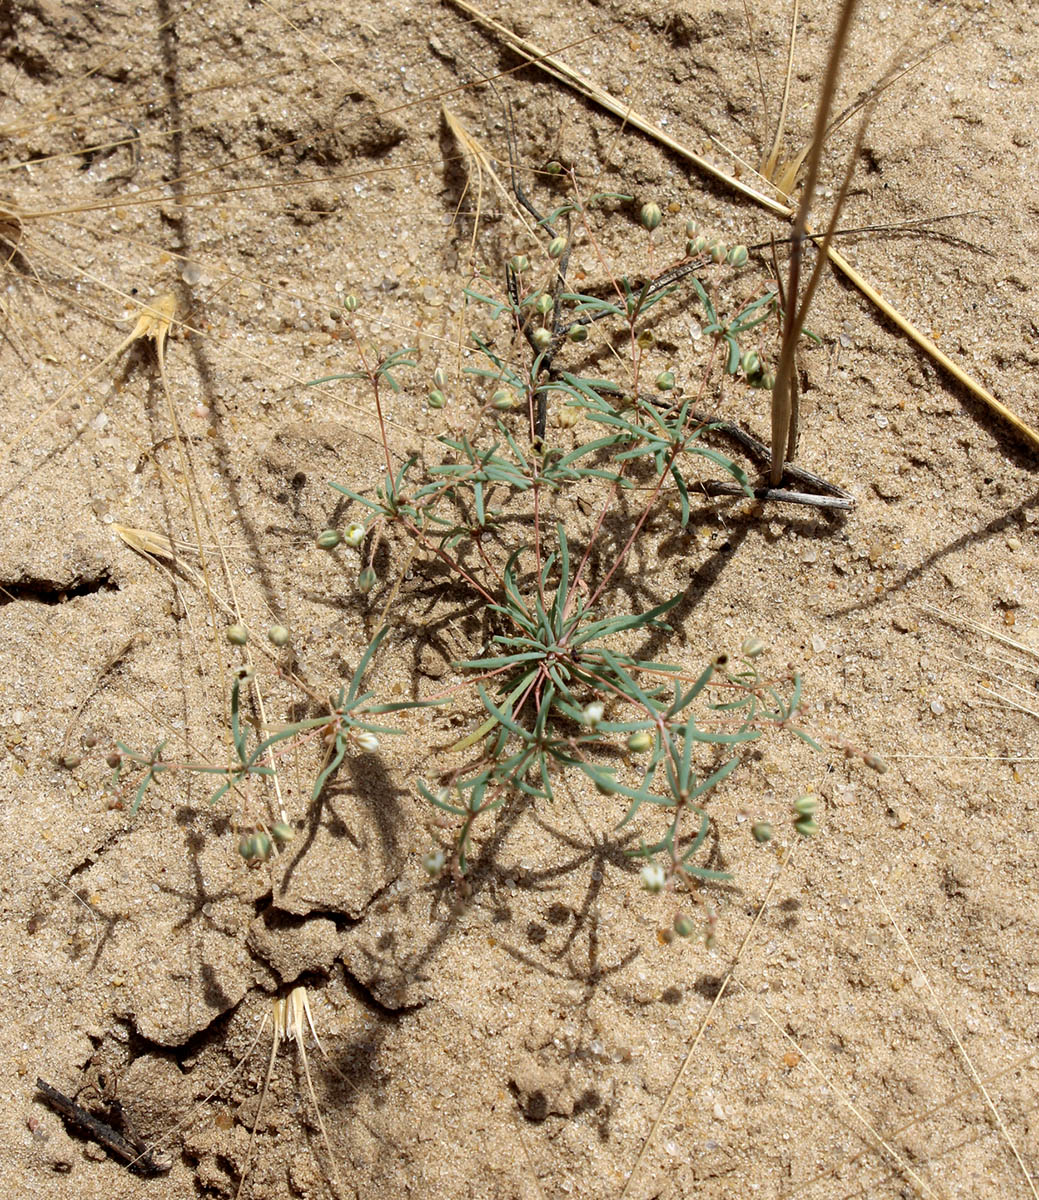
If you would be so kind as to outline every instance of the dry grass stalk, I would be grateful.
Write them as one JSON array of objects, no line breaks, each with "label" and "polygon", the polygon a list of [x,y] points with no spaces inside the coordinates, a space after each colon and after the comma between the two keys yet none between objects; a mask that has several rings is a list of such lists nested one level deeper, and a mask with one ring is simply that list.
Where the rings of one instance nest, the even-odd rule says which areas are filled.
[{"label": "dry grass stalk", "polygon": [[[646,118],[581,76],[556,56],[516,34],[465,0],[448,0],[451,4],[494,33],[533,65],[581,94],[692,164],[705,174],[778,216],[792,221],[795,214],[789,206],[746,184],[719,168],[657,128]],[[1039,433],[1003,404],[938,348],[936,344],[896,309],[846,261],[832,245],[826,249],[826,258],[840,273],[934,362],[979,401],[1006,422],[1035,449],[1039,449]]]}]

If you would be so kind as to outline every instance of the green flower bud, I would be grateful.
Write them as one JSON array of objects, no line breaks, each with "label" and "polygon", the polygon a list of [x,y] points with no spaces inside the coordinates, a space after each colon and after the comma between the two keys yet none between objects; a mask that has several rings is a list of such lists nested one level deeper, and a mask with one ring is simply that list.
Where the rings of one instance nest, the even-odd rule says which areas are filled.
[{"label": "green flower bud", "polygon": [[819,826],[810,816],[806,816],[799,819],[794,825],[795,830],[802,836],[807,838],[812,836],[818,832]]},{"label": "green flower bud", "polygon": [[556,237],[551,240],[548,247],[548,253],[550,257],[557,260],[562,257],[566,249],[568,243],[566,237]]},{"label": "green flower bud", "polygon": [[519,403],[515,393],[508,389],[502,388],[494,392],[491,399],[492,406],[499,411],[507,411],[517,408]]},{"label": "green flower bud", "polygon": [[751,832],[756,841],[763,844],[771,840],[773,836],[773,830],[771,825],[766,822],[758,822],[751,826]]},{"label": "green flower bud", "polygon": [[285,625],[275,624],[268,629],[267,635],[270,642],[277,647],[284,647],[290,640],[291,635],[289,630]]},{"label": "green flower bud", "polygon": [[358,577],[357,588],[363,594],[367,594],[373,589],[377,581],[377,576],[375,570],[369,566],[361,570]]},{"label": "green flower bud", "polygon": [[548,293],[542,292],[538,297],[534,306],[536,310],[540,315],[544,316],[553,310],[554,302],[552,298]]},{"label": "green flower bud", "polygon": [[686,251],[688,256],[695,257],[702,253],[706,248],[708,244],[708,239],[702,234],[687,242]]},{"label": "green flower bud", "polygon": [[738,268],[744,266],[748,260],[748,248],[744,245],[736,245],[730,249],[725,259],[729,265]]},{"label": "green flower bud", "polygon": [[243,623],[235,623],[228,627],[225,632],[225,636],[230,644],[238,646],[244,646],[248,640],[248,629]]},{"label": "green flower bud", "polygon": [[557,161],[553,160],[547,163],[544,169],[547,174],[557,176],[563,173],[563,165]]},{"label": "green flower bud", "polygon": [[662,221],[662,213],[660,208],[656,203],[650,202],[643,205],[640,211],[640,222],[646,230],[651,232],[658,228]]},{"label": "green flower bud", "polygon": [[331,550],[336,548],[342,540],[341,536],[337,530],[333,529],[325,529],[316,538],[316,546],[324,550]]},{"label": "green flower bud", "polygon": [[539,352],[543,352],[550,346],[552,339],[552,334],[550,330],[544,327],[534,329],[531,335],[535,347]]},{"label": "green flower bud", "polygon": [[351,313],[355,312],[359,306],[358,298],[352,294],[346,296],[344,303],[344,308]]},{"label": "green flower bud", "polygon": [[749,377],[759,374],[761,370],[761,365],[758,353],[754,350],[748,350],[743,355],[741,359],[741,367],[745,375]]},{"label": "green flower bud", "polygon": [[529,269],[530,264],[529,259],[526,255],[518,254],[511,259],[511,266],[514,271],[519,274]]},{"label": "green flower bud", "polygon": [[693,219],[689,219],[686,223],[685,228],[686,237],[693,240],[697,234],[697,224]]},{"label": "green flower bud", "polygon": [[677,915],[673,922],[673,929],[676,935],[683,938],[691,936],[695,931],[695,927],[693,922],[688,916],[682,915]]},{"label": "green flower bud", "polygon": [[793,804],[793,810],[799,817],[812,817],[818,809],[819,799],[817,795],[811,793],[800,796]]},{"label": "green flower bud", "polygon": [[428,399],[429,407],[435,409],[442,409],[446,403],[446,398],[443,392],[438,389],[434,389],[429,392]]},{"label": "green flower bud", "polygon": [[567,335],[570,341],[574,343],[582,343],[588,340],[589,332],[587,324],[575,324],[570,327]]},{"label": "green flower bud", "polygon": [[726,245],[719,241],[714,241],[708,247],[708,252],[711,258],[714,263],[722,263],[726,258],[728,253],[728,249]]},{"label": "green flower bud", "polygon": [[291,842],[295,836],[295,832],[292,826],[288,822],[280,821],[271,828],[271,834],[275,842],[280,846]]},{"label": "green flower bud", "polygon": [[251,866],[270,859],[272,851],[272,843],[270,837],[264,833],[260,832],[250,835],[243,836],[239,843],[239,853]]},{"label": "green flower bud", "polygon": [[664,392],[672,390],[675,385],[675,377],[673,372],[669,371],[664,371],[657,376],[655,382],[657,389]]},{"label": "green flower bud", "polygon": [[441,390],[447,386],[448,379],[446,371],[441,366],[434,371],[433,378],[434,387]]},{"label": "green flower bud", "polygon": [[639,730],[632,733],[627,740],[627,749],[633,753],[642,753],[651,749],[654,743],[653,735],[647,730]]}]

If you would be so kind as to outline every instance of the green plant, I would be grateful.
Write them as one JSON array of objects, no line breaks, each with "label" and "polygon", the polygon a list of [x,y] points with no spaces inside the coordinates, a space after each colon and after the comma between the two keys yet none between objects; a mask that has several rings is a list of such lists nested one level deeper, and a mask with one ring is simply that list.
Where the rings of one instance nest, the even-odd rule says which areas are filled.
[{"label": "green plant", "polygon": [[[485,630],[485,650],[455,664],[463,682],[449,693],[402,702],[379,702],[363,680],[386,635],[385,625],[370,643],[350,681],[322,713],[251,741],[242,719],[242,686],[252,679],[252,667],[240,668],[230,688],[230,765],[165,762],[161,745],[149,755],[120,746],[113,788],[130,765],[143,770],[131,808],[136,811],[147,788],[164,770],[189,770],[221,778],[212,801],[233,789],[245,795],[273,775],[279,754],[316,738],[326,747],[311,790],[316,800],[350,749],[376,751],[380,736],[398,731],[373,719],[420,705],[470,701],[474,728],[448,751],[470,757],[416,786],[455,829],[449,855],[436,847],[423,860],[433,875],[447,867],[460,884],[470,866],[474,825],[514,796],[551,800],[577,776],[622,802],[615,825],[622,829],[649,809],[663,818],[631,853],[649,890],[685,888],[730,877],[710,860],[711,793],[739,767],[741,748],[771,729],[789,730],[818,750],[820,745],[797,726],[802,683],[791,669],[770,678],[761,668],[762,642],[751,637],[737,659],[714,653],[696,671],[650,657],[637,641],[666,640],[681,593],[638,607],[614,602],[632,551],[651,537],[651,520],[676,509],[680,528],[690,524],[699,464],[717,467],[750,495],[746,472],[704,440],[712,425],[694,405],[712,407],[722,379],[742,376],[749,386],[769,386],[761,348],[746,346],[746,337],[779,312],[775,288],[748,288],[739,280],[749,252],[699,235],[689,238],[683,258],[649,279],[614,278],[605,296],[571,290],[566,283],[571,245],[578,229],[594,247],[591,201],[573,200],[538,218],[545,243],[542,267],[518,253],[506,264],[503,294],[492,295],[488,277],[465,293],[476,328],[469,333],[472,358],[460,378],[478,412],[471,430],[441,434],[442,461],[394,460],[383,412],[381,384],[400,390],[395,371],[416,365],[416,350],[374,353],[354,334],[358,368],[314,382],[360,381],[370,388],[381,430],[385,471],[371,494],[335,482],[331,486],[366,510],[366,522],[319,534],[318,548],[362,552],[356,590],[365,597],[377,587],[376,548],[385,537],[410,543],[409,562],[425,553],[446,567],[459,591],[458,603],[475,601]],[[704,355],[700,376],[688,390],[673,368],[658,369],[654,323],[668,305],[699,305]],[[239,851],[251,863],[262,862],[292,833],[284,820],[243,835]],[[600,341],[627,349],[615,379],[589,375],[584,366]],[[434,413],[446,404],[447,372],[438,366],[429,393]],[[637,218],[651,238],[662,222],[659,207],[647,201]],[[798,833],[813,834],[815,809],[802,800],[794,812]],[[577,521],[573,495],[587,496],[594,521]],[[567,432],[583,418],[597,435],[581,441]],[[227,631],[232,644],[244,647],[249,633],[239,622]],[[268,637],[280,649],[291,637],[285,626],[273,626]],[[596,206],[630,200],[612,194],[592,196]],[[551,408],[563,433],[557,439],[547,431]],[[656,387],[642,390],[647,371]],[[574,339],[576,329],[598,337]]]},{"label": "green plant", "polygon": [[[636,611],[612,609],[616,585],[635,546],[649,537],[650,518],[677,503],[679,526],[689,525],[696,463],[716,465],[750,494],[744,470],[703,440],[711,425],[694,409],[694,398],[709,405],[720,378],[742,374],[751,386],[762,386],[762,351],[740,343],[779,309],[772,287],[735,301],[735,315],[722,318],[711,274],[720,272],[725,303],[747,249],[689,244],[685,258],[649,280],[616,279],[608,296],[571,291],[565,280],[575,223],[594,241],[587,204],[574,200],[538,218],[546,242],[543,275],[526,254],[515,254],[505,267],[504,293],[493,295],[487,278],[465,292],[479,326],[469,333],[475,363],[461,374],[479,414],[473,430],[440,436],[445,460],[427,465],[411,457],[395,470],[385,442],[386,471],[373,497],[336,482],[331,486],[368,510],[369,573],[378,532],[398,531],[413,546],[446,564],[467,603],[475,599],[487,632],[485,651],[453,665],[465,678],[444,700],[468,694],[475,704],[472,731],[447,751],[470,756],[417,788],[455,830],[449,855],[435,847],[423,861],[432,875],[447,867],[459,882],[471,866],[473,827],[514,796],[551,800],[575,775],[623,801],[616,826],[627,826],[646,808],[662,813],[664,826],[630,854],[645,864],[644,884],[670,889],[729,877],[707,863],[710,795],[740,764],[740,748],[770,729],[790,729],[818,750],[811,736],[796,727],[802,685],[795,671],[769,678],[760,668],[761,639],[749,639],[737,661],[716,654],[695,673],[639,652],[632,639],[668,637],[666,618],[683,600],[679,594]],[[687,395],[673,371],[651,368],[657,307],[682,302],[683,283],[689,284],[684,301],[700,305],[705,356],[701,377]],[[619,379],[592,377],[580,368],[590,349],[573,331],[593,331],[628,350]],[[550,436],[546,417],[552,403],[564,431],[583,417],[601,435],[569,445]],[[608,531],[607,515],[632,493],[642,498],[623,531]],[[580,532],[571,500],[575,493],[595,496],[596,518]],[[659,227],[657,206],[645,204],[638,220],[651,233]],[[447,375],[438,367],[432,391],[443,395]],[[652,394],[639,387],[648,369],[657,386]],[[595,196],[599,205],[628,198]],[[604,561],[593,579],[593,557]]]}]

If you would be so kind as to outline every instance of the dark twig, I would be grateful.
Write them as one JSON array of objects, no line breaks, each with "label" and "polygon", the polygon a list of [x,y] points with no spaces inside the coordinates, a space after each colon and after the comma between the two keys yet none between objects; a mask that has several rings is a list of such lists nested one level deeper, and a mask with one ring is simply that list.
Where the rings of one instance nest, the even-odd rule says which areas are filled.
[{"label": "dark twig", "polygon": [[83,1132],[136,1172],[148,1176],[164,1174],[170,1170],[171,1162],[156,1157],[146,1144],[128,1129],[121,1131],[99,1119],[39,1077],[35,1085],[52,1107]]},{"label": "dark twig", "polygon": [[[822,495],[769,487],[754,489],[753,494],[757,500],[799,504],[832,509],[849,510],[855,507],[855,498],[847,491],[811,471],[792,463],[787,463],[784,478],[818,489]],[[769,447],[732,422],[720,420],[700,411],[689,409],[689,418],[724,436],[744,449],[758,462],[767,467],[770,457]],[[699,485],[707,495],[747,495],[738,483],[727,481],[705,481]],[[652,396],[651,401],[658,408],[666,409],[674,407],[674,401]]]},{"label": "dark twig", "polygon": [[[830,509],[849,510],[855,506],[855,499],[789,491],[778,488],[765,487],[753,489],[752,494],[755,500],[798,504]],[[723,495],[743,496],[747,495],[737,483],[725,481],[705,481],[700,486],[707,495]]]}]

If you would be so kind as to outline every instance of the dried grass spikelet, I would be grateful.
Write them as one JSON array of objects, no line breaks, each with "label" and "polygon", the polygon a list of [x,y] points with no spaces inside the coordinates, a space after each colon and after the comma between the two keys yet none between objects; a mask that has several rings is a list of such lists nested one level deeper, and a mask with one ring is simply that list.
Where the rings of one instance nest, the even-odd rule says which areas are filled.
[{"label": "dried grass spikelet", "polygon": [[165,293],[156,300],[153,305],[144,307],[132,332],[124,345],[141,338],[149,338],[154,342],[160,360],[163,356],[170,327],[175,317],[177,301],[173,293]]},{"label": "dried grass spikelet", "polygon": [[8,261],[17,254],[22,231],[22,221],[18,210],[4,203],[0,203],[0,241],[6,243],[9,248]]}]

